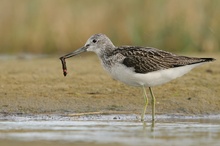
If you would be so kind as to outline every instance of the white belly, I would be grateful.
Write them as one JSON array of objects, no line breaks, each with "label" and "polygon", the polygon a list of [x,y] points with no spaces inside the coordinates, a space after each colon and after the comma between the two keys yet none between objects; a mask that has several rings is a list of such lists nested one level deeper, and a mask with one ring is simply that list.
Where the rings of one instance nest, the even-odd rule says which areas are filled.
[{"label": "white belly", "polygon": [[135,73],[131,68],[127,68],[127,67],[121,64],[117,64],[112,68],[109,70],[110,69],[106,69],[114,79],[118,80],[126,84],[133,86],[144,86],[151,87],[163,84],[168,82],[172,80],[185,74],[195,67],[200,65],[204,63],[198,63],[200,64],[196,64],[179,67],[168,69],[156,71],[144,74],[139,73]]}]

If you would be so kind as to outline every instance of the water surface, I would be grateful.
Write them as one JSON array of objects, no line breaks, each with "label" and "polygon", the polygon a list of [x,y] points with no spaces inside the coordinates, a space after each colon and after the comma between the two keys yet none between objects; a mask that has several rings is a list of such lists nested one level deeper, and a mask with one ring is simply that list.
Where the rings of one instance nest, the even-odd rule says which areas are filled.
[{"label": "water surface", "polygon": [[200,146],[202,145],[217,146],[220,142],[220,121],[219,116],[203,117],[181,117],[157,116],[157,120],[153,129],[150,121],[143,123],[136,119],[136,115],[97,115],[95,116],[66,117],[60,116],[20,116],[1,117],[0,126],[0,142],[5,145],[16,143],[17,146],[26,144],[49,145],[60,145],[58,144],[67,145],[73,144],[104,145],[154,145],[158,146],[165,145],[169,146],[174,145]]}]

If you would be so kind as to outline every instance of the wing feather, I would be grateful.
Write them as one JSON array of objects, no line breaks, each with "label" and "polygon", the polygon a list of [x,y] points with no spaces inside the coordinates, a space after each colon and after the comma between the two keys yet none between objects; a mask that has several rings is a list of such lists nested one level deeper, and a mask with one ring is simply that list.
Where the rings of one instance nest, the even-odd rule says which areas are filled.
[{"label": "wing feather", "polygon": [[178,67],[188,65],[204,62],[211,61],[212,58],[199,58],[182,56],[178,56],[174,54],[161,50],[155,48],[143,47],[123,46],[125,47],[119,47],[115,50],[113,54],[115,54],[119,53],[124,56],[124,58],[121,63],[128,67],[132,67],[136,73],[147,73],[155,71],[161,70]]}]

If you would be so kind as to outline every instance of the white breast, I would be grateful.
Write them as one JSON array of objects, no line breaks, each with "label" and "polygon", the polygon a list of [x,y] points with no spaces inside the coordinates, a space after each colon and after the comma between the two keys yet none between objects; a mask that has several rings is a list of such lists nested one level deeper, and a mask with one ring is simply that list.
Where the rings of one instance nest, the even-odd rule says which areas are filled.
[{"label": "white breast", "polygon": [[129,85],[134,86],[144,86],[151,87],[163,84],[168,82],[187,73],[192,69],[195,67],[200,65],[204,63],[192,64],[194,65],[188,65],[180,67],[173,68],[162,70],[152,72],[144,74],[139,73],[135,73],[133,69],[131,68],[127,68],[127,67],[123,65],[118,63],[111,67],[111,69],[107,69],[105,68],[113,78],[122,82]]}]

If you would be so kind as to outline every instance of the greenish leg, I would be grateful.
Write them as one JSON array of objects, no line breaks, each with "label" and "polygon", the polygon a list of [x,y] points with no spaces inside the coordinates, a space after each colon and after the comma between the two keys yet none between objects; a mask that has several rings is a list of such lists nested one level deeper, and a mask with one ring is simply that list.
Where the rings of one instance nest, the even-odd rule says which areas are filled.
[{"label": "greenish leg", "polygon": [[155,120],[155,97],[151,88],[150,86],[149,88],[152,99],[152,122],[156,121]]},{"label": "greenish leg", "polygon": [[141,116],[141,121],[144,121],[144,117],[148,103],[148,100],[145,88],[146,87],[142,86],[143,92],[143,93],[145,104],[142,115]]}]

